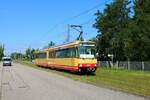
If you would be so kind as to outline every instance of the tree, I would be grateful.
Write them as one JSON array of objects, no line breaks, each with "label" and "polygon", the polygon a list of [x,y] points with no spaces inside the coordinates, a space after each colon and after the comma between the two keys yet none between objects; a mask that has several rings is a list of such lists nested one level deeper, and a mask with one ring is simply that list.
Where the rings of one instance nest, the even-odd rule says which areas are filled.
[{"label": "tree", "polygon": [[150,51],[149,53],[150,47],[150,27],[149,29],[150,25],[150,9],[149,4],[150,6],[150,0],[135,0],[134,5],[134,11],[135,15],[134,15],[132,20],[128,26],[129,26],[129,33],[128,37],[127,42],[126,54],[129,60],[136,61],[145,61],[150,60]]},{"label": "tree", "polygon": [[26,49],[25,56],[26,60],[32,61],[34,59],[34,55],[35,49],[31,48],[27,48],[29,49]]},{"label": "tree", "polygon": [[[139,48],[136,49],[140,52],[139,57],[140,55],[139,59],[140,58],[139,60],[150,60],[150,51],[149,53],[150,47],[150,6],[149,8],[150,4],[150,0],[136,0],[135,3],[135,8],[134,6],[135,12],[134,21],[138,30],[137,34],[135,35],[139,36],[137,37],[139,42],[141,42],[138,45]],[[136,33],[132,33],[134,34]]]},{"label": "tree", "polygon": [[20,60],[18,59],[23,60],[25,58],[24,55],[24,54],[16,52],[14,52],[11,54],[11,58],[15,60]]},{"label": "tree", "polygon": [[49,48],[55,45],[56,44],[52,41],[51,40],[48,44],[48,48]]},{"label": "tree", "polygon": [[98,11],[95,15],[97,16],[96,21],[94,25],[94,27],[98,30],[99,34],[97,37],[98,39],[98,48],[99,56],[107,56],[109,54],[113,54],[116,59],[119,60],[125,60],[125,50],[124,52],[125,44],[125,40],[127,40],[123,37],[126,37],[126,30],[131,19],[129,15],[130,11],[130,7],[127,6],[131,3],[127,0],[113,0],[113,2],[109,4],[106,5],[106,7],[102,13]]},{"label": "tree", "polygon": [[2,58],[4,55],[4,45],[0,44],[0,60],[2,60]]},{"label": "tree", "polygon": [[49,45],[44,46],[43,49],[46,49],[51,47],[55,45],[56,44],[52,41],[51,41],[47,44]]}]

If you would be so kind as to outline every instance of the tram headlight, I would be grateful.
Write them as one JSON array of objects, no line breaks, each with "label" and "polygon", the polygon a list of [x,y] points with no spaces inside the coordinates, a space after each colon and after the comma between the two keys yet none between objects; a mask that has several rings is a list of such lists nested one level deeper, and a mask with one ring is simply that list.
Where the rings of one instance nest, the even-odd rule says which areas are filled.
[{"label": "tram headlight", "polygon": [[79,67],[82,67],[84,65],[80,64],[79,63]]}]

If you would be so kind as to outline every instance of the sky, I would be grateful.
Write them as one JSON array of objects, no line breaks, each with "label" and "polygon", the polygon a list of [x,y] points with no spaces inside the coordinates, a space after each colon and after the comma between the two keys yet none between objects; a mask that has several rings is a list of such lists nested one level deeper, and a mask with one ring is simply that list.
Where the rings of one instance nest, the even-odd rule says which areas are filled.
[{"label": "sky", "polygon": [[[66,41],[67,35],[67,27],[68,23],[70,25],[75,24],[79,25],[83,24],[83,28],[84,32],[83,36],[85,40],[86,40],[90,39],[94,37],[98,34],[96,29],[92,27],[95,21],[95,17],[94,15],[98,10],[102,11],[105,7],[105,4],[110,2],[110,0],[0,0],[0,43],[4,44],[5,46],[5,55],[9,55],[13,52],[23,52],[28,48],[42,48],[46,45],[47,45],[49,41],[53,41],[56,45],[61,44]],[[74,41],[77,37],[79,34],[78,32],[72,29],[71,28],[70,35],[70,41]],[[95,7],[95,9],[93,9],[87,12],[86,11],[94,7]],[[74,16],[79,15],[78,18]]]}]

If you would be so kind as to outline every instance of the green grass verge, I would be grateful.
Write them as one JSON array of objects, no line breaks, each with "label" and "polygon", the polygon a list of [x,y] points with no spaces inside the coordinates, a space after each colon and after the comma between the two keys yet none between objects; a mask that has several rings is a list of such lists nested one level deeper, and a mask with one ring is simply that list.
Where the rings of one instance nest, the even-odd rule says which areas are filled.
[{"label": "green grass verge", "polygon": [[96,75],[79,75],[72,73],[61,71],[52,70],[38,67],[31,63],[32,62],[24,61],[16,61],[14,62],[30,66],[31,67],[46,71],[55,73],[60,74],[62,75],[70,78],[77,81],[85,82],[99,86],[102,86],[113,89],[135,94],[143,96],[150,97],[150,72],[138,71],[132,71],[120,69],[114,69],[98,68],[96,72]]}]

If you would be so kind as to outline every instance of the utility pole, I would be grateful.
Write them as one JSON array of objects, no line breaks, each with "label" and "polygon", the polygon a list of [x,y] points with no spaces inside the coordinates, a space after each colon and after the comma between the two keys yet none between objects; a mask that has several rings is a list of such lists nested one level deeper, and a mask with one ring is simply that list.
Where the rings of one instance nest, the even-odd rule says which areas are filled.
[{"label": "utility pole", "polygon": [[67,37],[66,42],[69,42],[70,40],[70,25],[68,23],[67,28],[68,28],[67,33]]}]

